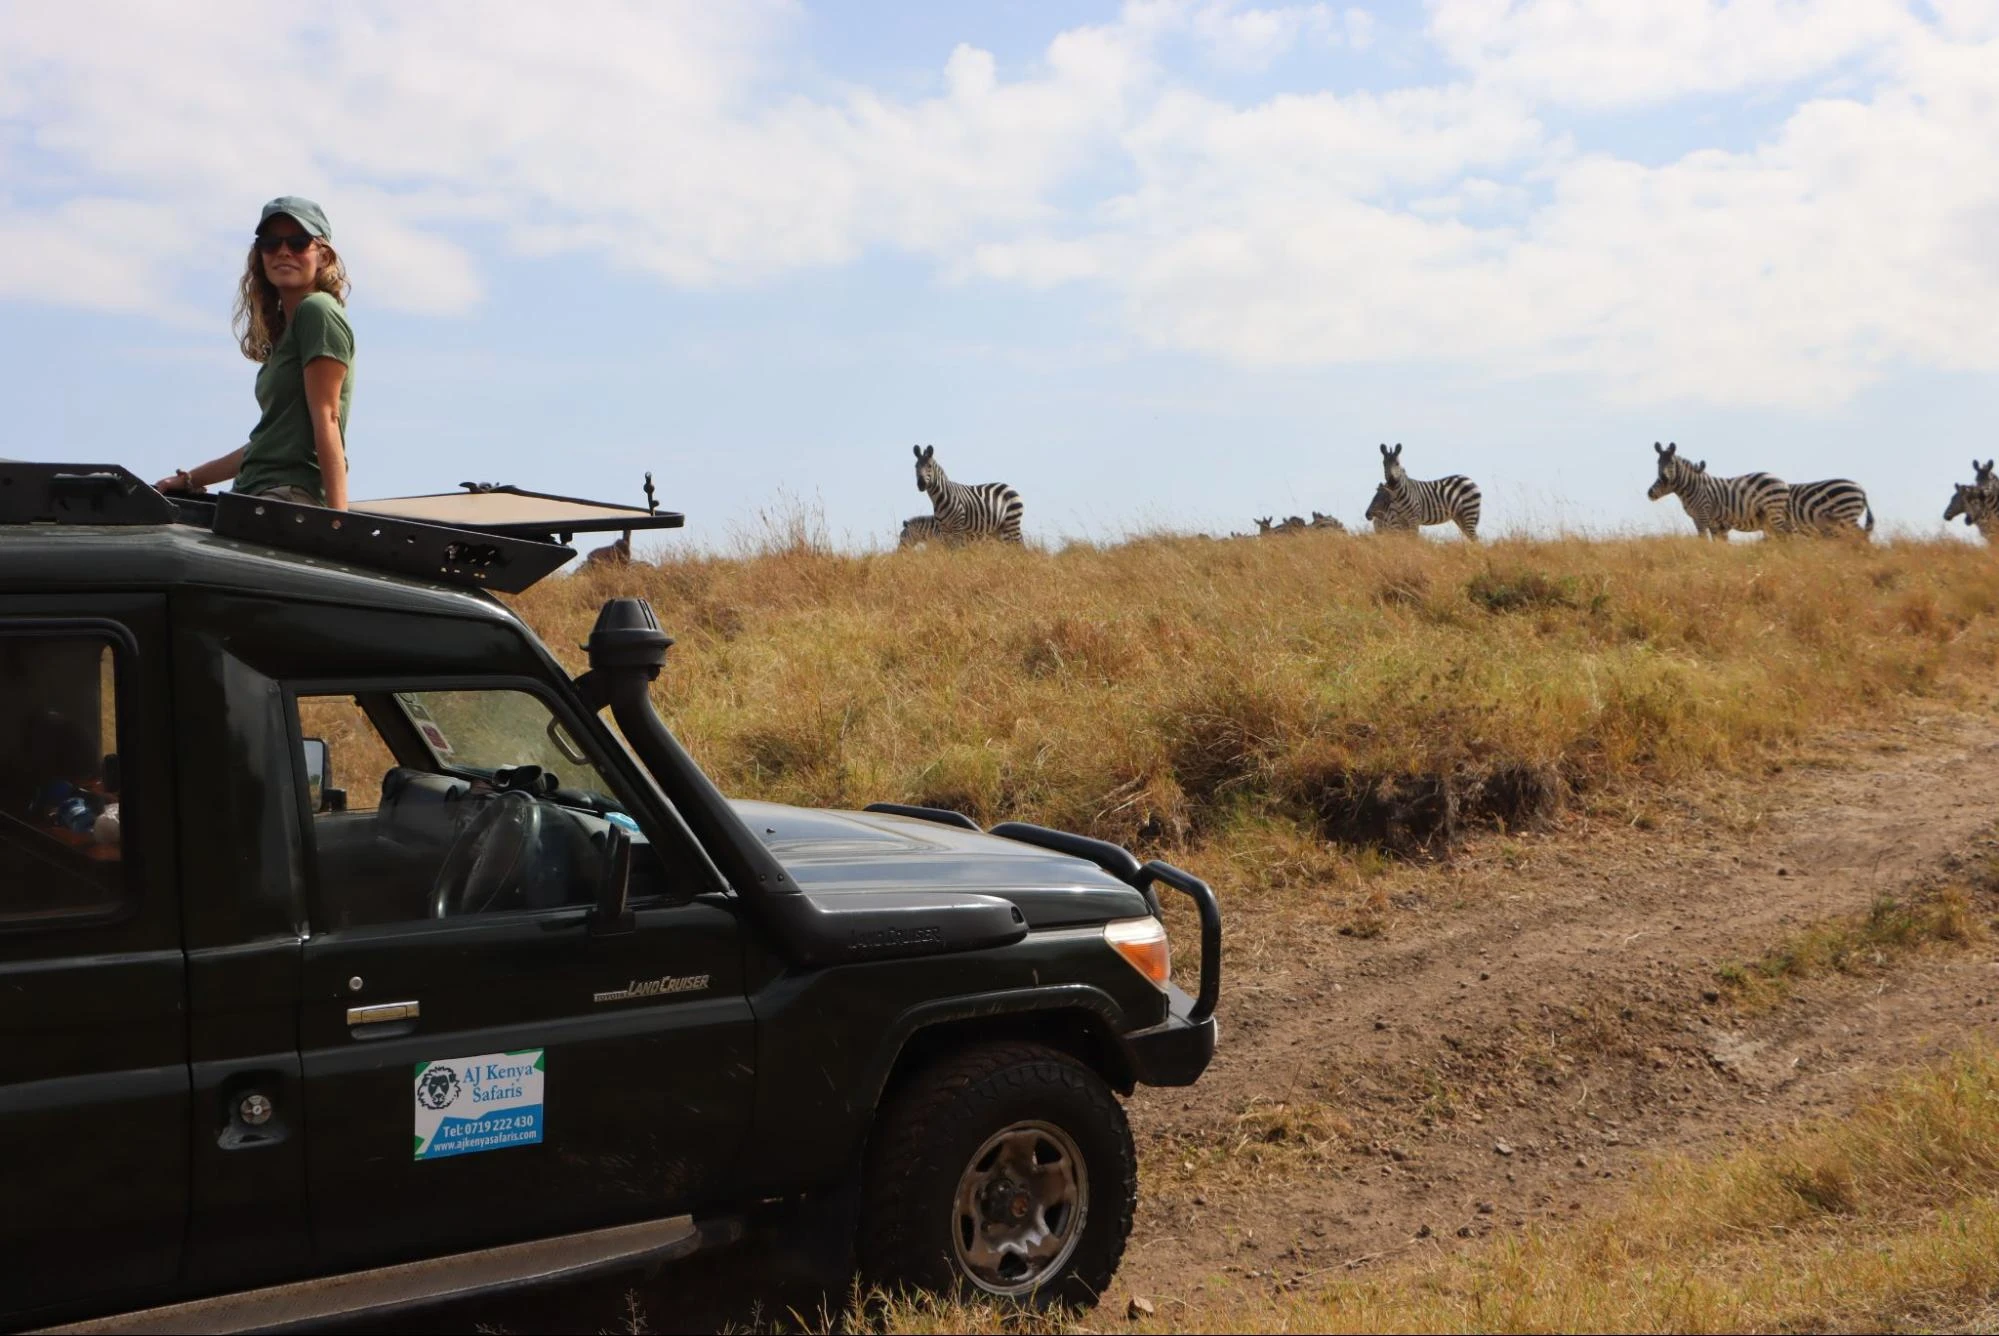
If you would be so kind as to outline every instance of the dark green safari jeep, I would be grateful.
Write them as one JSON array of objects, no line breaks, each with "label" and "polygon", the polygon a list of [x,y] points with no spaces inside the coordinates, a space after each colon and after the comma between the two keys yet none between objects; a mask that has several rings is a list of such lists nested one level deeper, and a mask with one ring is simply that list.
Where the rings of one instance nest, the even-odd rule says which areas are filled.
[{"label": "dark green safari jeep", "polygon": [[[500,601],[569,561],[573,534],[677,526],[678,516],[483,485],[337,512],[244,497],[168,498],[117,467],[0,464],[0,1327],[228,1330],[301,1326],[668,1258],[735,1238],[759,1211],[797,1208],[873,1281],[1036,1300],[1090,1301],[1119,1265],[1137,1196],[1133,1147],[1118,1093],[1197,1080],[1215,1049],[1221,919],[1207,885],[1092,839],[1012,822],[983,832],[959,813],[880,804],[863,812],[810,811],[723,798],[654,713],[650,692],[671,643],[640,599],[606,602],[574,679]],[[1160,891],[1191,896],[1201,925],[1199,998],[1172,985]]]}]

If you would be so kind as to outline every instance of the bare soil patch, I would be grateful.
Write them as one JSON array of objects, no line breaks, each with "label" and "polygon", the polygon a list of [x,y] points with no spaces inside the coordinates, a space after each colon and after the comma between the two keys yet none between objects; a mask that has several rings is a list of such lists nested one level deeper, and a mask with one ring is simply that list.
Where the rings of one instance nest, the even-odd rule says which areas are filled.
[{"label": "bare soil patch", "polygon": [[[1914,894],[1996,850],[1992,775],[1999,771],[1999,720],[1951,713],[1823,739],[1812,759],[1752,784],[1719,780],[1699,791],[1656,792],[1567,820],[1545,836],[1471,841],[1450,864],[1399,875],[1380,936],[1305,933],[1239,919],[1236,934],[1281,939],[1232,954],[1221,1051],[1203,1084],[1187,1092],[1141,1091],[1132,1108],[1150,1173],[1121,1287],[1152,1299],[1189,1299],[1220,1277],[1294,1286],[1418,1248],[1438,1248],[1583,1209],[1657,1152],[1722,1145],[1752,1129],[1831,1107],[1999,1021],[1999,962],[1989,945],[1917,953],[1873,973],[1800,980],[1775,1008],[1737,1008],[1719,976],[1826,918],[1866,913],[1883,894]],[[1974,908],[1988,918],[1999,907],[1988,888]]]}]

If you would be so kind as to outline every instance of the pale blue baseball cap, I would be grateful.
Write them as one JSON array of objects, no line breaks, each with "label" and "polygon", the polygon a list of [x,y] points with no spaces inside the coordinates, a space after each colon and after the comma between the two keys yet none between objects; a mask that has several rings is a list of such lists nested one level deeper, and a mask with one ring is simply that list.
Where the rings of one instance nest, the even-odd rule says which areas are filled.
[{"label": "pale blue baseball cap", "polygon": [[258,232],[269,219],[277,215],[284,215],[294,219],[310,236],[331,241],[331,229],[324,210],[316,202],[297,196],[281,196],[270,201],[263,206],[258,226]]}]

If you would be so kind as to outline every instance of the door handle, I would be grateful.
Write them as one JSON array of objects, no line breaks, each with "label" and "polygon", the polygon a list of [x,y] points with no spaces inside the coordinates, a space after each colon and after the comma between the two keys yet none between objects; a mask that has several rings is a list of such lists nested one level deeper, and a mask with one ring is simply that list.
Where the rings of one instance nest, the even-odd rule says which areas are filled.
[{"label": "door handle", "polygon": [[345,1013],[348,1026],[357,1026],[416,1020],[420,1014],[420,1003],[415,1000],[350,1007]]}]

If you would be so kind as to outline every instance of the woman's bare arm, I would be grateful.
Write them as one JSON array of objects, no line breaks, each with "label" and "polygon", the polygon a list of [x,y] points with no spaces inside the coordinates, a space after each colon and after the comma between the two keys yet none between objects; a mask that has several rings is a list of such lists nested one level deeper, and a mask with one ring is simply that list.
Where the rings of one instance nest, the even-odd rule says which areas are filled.
[{"label": "woman's bare arm", "polygon": [[305,388],[326,505],[330,509],[344,510],[348,509],[346,460],[338,413],[341,389],[348,370],[345,364],[332,357],[318,357],[308,362],[304,369]]},{"label": "woman's bare arm", "polygon": [[239,471],[246,450],[246,446],[187,470],[160,480],[155,486],[158,490],[177,489],[184,485],[196,488],[234,478]]}]

